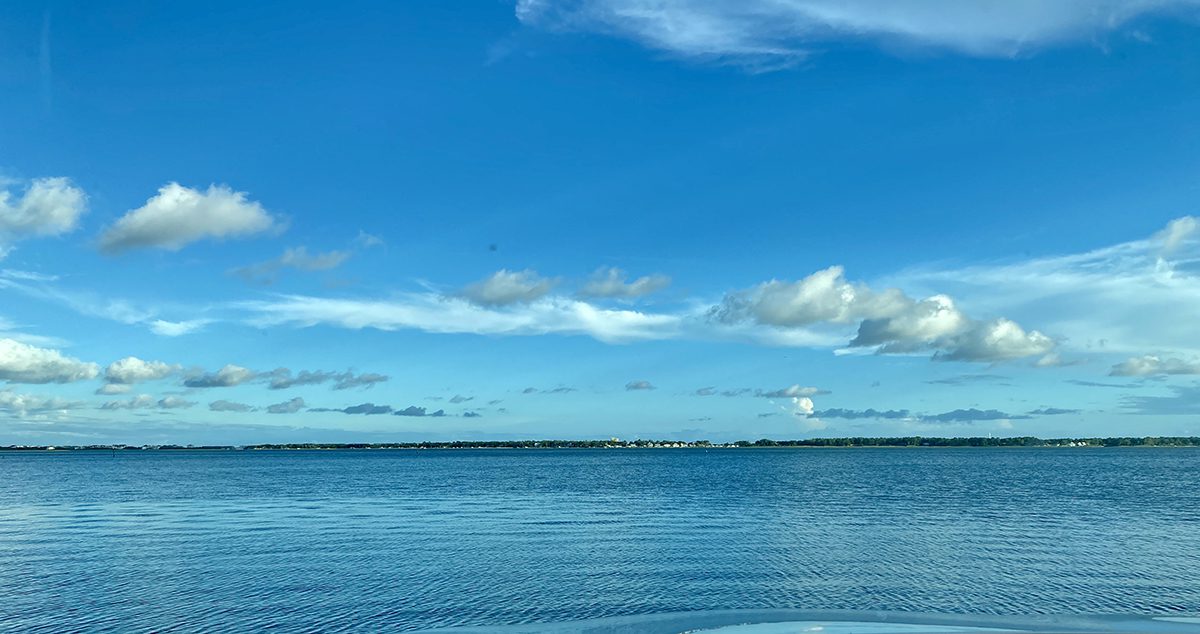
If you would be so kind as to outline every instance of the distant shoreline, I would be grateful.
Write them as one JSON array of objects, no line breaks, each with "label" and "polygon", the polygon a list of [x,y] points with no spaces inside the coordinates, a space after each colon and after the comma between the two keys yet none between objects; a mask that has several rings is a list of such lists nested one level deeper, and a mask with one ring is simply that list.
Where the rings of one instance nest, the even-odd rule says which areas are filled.
[{"label": "distant shoreline", "polygon": [[1,446],[0,451],[210,451],[313,450],[445,450],[480,449],[753,449],[778,448],[813,449],[892,448],[1073,448],[1152,447],[1200,447],[1200,437],[1143,437],[1065,438],[1008,437],[1003,438],[967,437],[849,437],[782,440],[737,441],[728,443],[713,443],[708,441],[630,440],[546,440],[468,441],[391,443],[300,443],[233,445],[185,445],[163,444],[128,445],[73,445]]}]

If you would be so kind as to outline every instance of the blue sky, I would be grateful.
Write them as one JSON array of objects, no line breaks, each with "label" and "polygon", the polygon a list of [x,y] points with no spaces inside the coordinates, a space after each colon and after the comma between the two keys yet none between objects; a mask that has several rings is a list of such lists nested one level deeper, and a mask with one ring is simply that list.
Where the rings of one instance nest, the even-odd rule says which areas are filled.
[{"label": "blue sky", "polygon": [[456,3],[74,3],[29,1],[0,10],[0,385],[0,444],[203,443],[617,436],[722,440],[847,435],[1200,435],[1200,122],[1200,11],[1193,2],[979,2],[809,3],[593,0]]}]

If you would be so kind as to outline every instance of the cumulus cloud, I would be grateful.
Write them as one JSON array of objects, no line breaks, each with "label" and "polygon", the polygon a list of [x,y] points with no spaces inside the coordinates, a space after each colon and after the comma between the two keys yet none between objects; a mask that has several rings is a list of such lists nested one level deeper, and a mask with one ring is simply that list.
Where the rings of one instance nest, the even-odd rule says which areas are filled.
[{"label": "cumulus cloud", "polygon": [[976,56],[1009,57],[1047,46],[1071,42],[1090,43],[1125,26],[1143,14],[1183,12],[1195,16],[1194,0],[1151,0],[1133,3],[1119,0],[1062,0],[1054,2],[1007,0],[960,2],[953,0],[899,0],[876,2],[869,0],[807,0],[799,3],[767,0],[517,0],[516,15],[523,24],[553,30],[594,32],[620,37],[688,59],[736,64],[759,71],[791,66],[815,51],[836,42],[865,41],[890,49],[897,46],[943,49]]},{"label": "cumulus cloud", "polygon": [[107,253],[118,253],[137,248],[156,248],[174,251],[199,240],[240,238],[271,231],[279,226],[279,221],[265,210],[258,202],[249,201],[245,192],[236,192],[224,185],[212,185],[204,192],[171,182],[160,188],[157,195],[149,199],[144,206],[128,212],[100,236],[100,248]]},{"label": "cumulus cloud", "polygon": [[584,286],[580,289],[579,294],[584,297],[601,298],[622,298],[627,299],[636,298],[656,292],[669,286],[671,280],[668,276],[657,274],[641,277],[631,281],[626,281],[626,272],[614,267],[598,269]]},{"label": "cumulus cloud", "polygon": [[[257,408],[247,404],[225,400],[217,400],[209,403],[209,410],[216,412],[248,412],[255,411]],[[303,407],[302,401],[300,406]]]},{"label": "cumulus cloud", "polygon": [[184,386],[191,388],[208,388],[236,386],[249,381],[257,377],[257,373],[249,369],[232,364],[228,364],[215,373],[208,373],[191,376],[185,379]]},{"label": "cumulus cloud", "polygon": [[473,283],[463,289],[462,294],[473,303],[483,306],[493,307],[532,302],[548,294],[555,284],[555,280],[540,277],[536,272],[528,269],[521,271],[511,271],[503,269],[480,281]]},{"label": "cumulus cloud", "polygon": [[657,388],[649,382],[644,380],[634,380],[636,381],[631,381],[624,386],[627,391],[636,391],[653,390]]},{"label": "cumulus cloud", "polygon": [[18,198],[0,181],[0,258],[6,252],[9,244],[14,241],[26,238],[56,236],[72,231],[78,226],[79,219],[87,211],[87,196],[66,177],[34,179]]},{"label": "cumulus cloud", "polygon": [[309,254],[306,247],[287,248],[280,257],[268,261],[233,269],[230,272],[252,282],[269,283],[273,282],[281,270],[288,268],[307,272],[324,271],[331,270],[338,267],[351,257],[352,253],[348,251],[336,250],[320,253]]},{"label": "cumulus cloud", "polygon": [[815,408],[813,400],[807,397],[793,397],[791,400],[793,408],[793,414],[799,416],[808,417],[814,414]]},{"label": "cumulus cloud", "polygon": [[389,380],[388,376],[375,373],[367,373],[357,374],[349,370],[342,372],[314,371],[303,370],[293,375],[292,371],[287,368],[278,368],[265,375],[269,378],[269,388],[275,390],[285,389],[297,386],[331,383],[334,390],[343,390],[360,387],[370,388],[376,384]]},{"label": "cumulus cloud", "polygon": [[127,393],[132,390],[132,385],[128,384],[124,384],[106,383],[95,390],[95,394],[100,395],[118,395]]},{"label": "cumulus cloud", "polygon": [[148,381],[163,379],[180,370],[179,365],[170,365],[160,361],[145,361],[136,357],[130,356],[111,363],[105,370],[105,380],[111,384],[128,385]]},{"label": "cumulus cloud", "polygon": [[1140,356],[1146,350],[1173,350],[1175,355],[1200,357],[1200,343],[1194,326],[1200,319],[1200,240],[1178,239],[1169,258],[1163,256],[1164,239],[1170,235],[1188,235],[1178,229],[1191,223],[1177,219],[1154,236],[1084,252],[993,264],[947,267],[920,267],[902,271],[885,281],[905,288],[924,291],[951,289],[976,312],[1002,314],[1018,321],[1036,318],[1040,331],[1064,334],[1058,349],[1091,355],[1100,352]]},{"label": "cumulus cloud", "polygon": [[440,409],[427,413],[426,408],[417,406],[410,406],[406,408],[397,410],[391,413],[397,416],[414,417],[445,417],[445,411]]},{"label": "cumulus cloud", "polygon": [[99,375],[99,367],[94,363],[87,363],[64,355],[56,350],[43,348],[20,342],[10,338],[0,338],[0,381],[35,384],[64,383],[92,379]]},{"label": "cumulus cloud", "polygon": [[872,347],[880,354],[931,351],[938,360],[999,361],[1049,353],[1056,346],[1053,340],[1037,331],[1026,331],[1008,318],[979,322],[964,315],[947,295],[936,295],[916,301],[897,289],[875,291],[864,285],[846,281],[843,268],[835,265],[795,282],[773,280],[748,290],[727,295],[719,305],[710,310],[709,316],[718,323],[735,324],[747,321],[785,329],[824,325],[848,325],[858,322],[857,336],[848,344],[852,347]]},{"label": "cumulus cloud", "polygon": [[1133,357],[1113,366],[1109,372],[1109,376],[1152,376],[1175,375],[1191,375],[1200,374],[1200,360],[1185,360],[1177,358],[1162,358],[1152,355],[1146,355],[1139,357]]},{"label": "cumulus cloud", "polygon": [[267,413],[274,414],[293,414],[299,412],[307,406],[304,399],[300,397],[296,397],[284,402],[270,405],[266,409]]},{"label": "cumulus cloud", "polygon": [[0,390],[0,410],[15,414],[20,417],[31,415],[39,415],[62,412],[83,407],[83,403],[55,397],[32,395],[18,393],[6,388]]}]

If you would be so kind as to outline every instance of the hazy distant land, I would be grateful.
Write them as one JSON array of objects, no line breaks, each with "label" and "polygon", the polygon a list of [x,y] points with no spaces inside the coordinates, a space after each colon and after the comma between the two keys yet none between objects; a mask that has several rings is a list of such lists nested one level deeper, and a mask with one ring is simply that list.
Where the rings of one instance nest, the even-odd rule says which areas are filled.
[{"label": "hazy distant land", "polygon": [[858,437],[781,440],[762,439],[754,441],[741,440],[727,443],[713,443],[706,440],[686,441],[662,440],[623,440],[615,438],[604,440],[527,440],[367,443],[302,443],[235,445],[185,445],[163,444],[131,445],[54,445],[24,446],[12,445],[0,448],[7,451],[39,450],[44,451],[76,451],[211,450],[373,450],[396,449],[649,449],[657,448],[732,449],[783,448],[838,448],[893,447],[899,448],[1026,447],[1200,447],[1200,437],[1131,437],[1057,438],[1044,439],[1035,437],[913,437]]}]

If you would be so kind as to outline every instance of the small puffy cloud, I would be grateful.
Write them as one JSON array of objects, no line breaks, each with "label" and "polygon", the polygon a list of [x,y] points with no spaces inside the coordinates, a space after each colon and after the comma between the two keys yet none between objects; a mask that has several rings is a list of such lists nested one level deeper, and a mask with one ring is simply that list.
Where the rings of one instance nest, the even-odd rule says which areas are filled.
[{"label": "small puffy cloud", "polygon": [[473,411],[466,411],[461,415],[465,418],[478,418],[483,416],[481,413]]},{"label": "small puffy cloud", "polygon": [[5,251],[8,243],[25,238],[56,236],[72,231],[78,226],[79,219],[87,211],[87,196],[66,177],[34,179],[18,198],[0,182],[0,251]]},{"label": "small puffy cloud", "polygon": [[22,417],[29,415],[39,415],[66,411],[83,407],[83,403],[76,401],[71,401],[56,397],[49,397],[17,393],[9,389],[1,389],[0,394],[0,411],[12,413]]},{"label": "small puffy cloud", "polygon": [[296,397],[284,402],[270,405],[265,410],[271,414],[293,414],[298,412],[305,408],[306,404],[303,398]]},{"label": "small puffy cloud", "polygon": [[792,397],[793,413],[794,415],[803,417],[812,416],[814,413],[814,403],[811,398],[805,397]]},{"label": "small puffy cloud", "polygon": [[426,408],[417,406],[410,406],[406,408],[397,410],[391,413],[397,416],[412,417],[445,417],[445,411],[440,409],[432,412],[427,412]]},{"label": "small puffy cloud", "polygon": [[450,398],[449,402],[453,404],[458,404],[470,401],[474,399],[474,397],[469,397],[455,394],[457,395]]},{"label": "small puffy cloud", "polygon": [[555,284],[554,280],[540,277],[533,270],[513,271],[502,269],[485,279],[469,285],[463,289],[462,294],[473,303],[483,306],[505,306],[515,304],[532,302],[548,294]]},{"label": "small puffy cloud", "polygon": [[163,379],[180,370],[178,365],[170,365],[160,361],[145,361],[136,357],[130,356],[111,363],[105,370],[105,379],[108,383],[128,385],[148,381]]},{"label": "small puffy cloud", "polygon": [[293,375],[292,371],[287,368],[278,368],[265,375],[269,377],[269,388],[275,390],[286,389],[297,386],[332,383],[335,390],[342,390],[360,387],[368,388],[388,380],[388,376],[375,373],[356,374],[348,370],[344,372],[311,371],[303,370]]},{"label": "small puffy cloud", "polygon": [[258,376],[256,372],[233,364],[228,364],[215,373],[207,373],[188,377],[184,382],[185,387],[196,388],[233,387],[249,381]]},{"label": "small puffy cloud", "polygon": [[234,269],[230,272],[252,282],[272,283],[281,270],[289,268],[302,271],[310,272],[331,270],[338,267],[351,257],[351,252],[347,251],[335,250],[323,253],[309,254],[306,247],[287,248],[280,257],[264,262]]},{"label": "small puffy cloud", "polygon": [[196,403],[177,396],[167,396],[157,401],[157,406],[162,409],[170,409],[189,408],[195,405]]},{"label": "small puffy cloud", "polygon": [[[226,400],[217,400],[209,403],[209,410],[216,412],[249,412],[254,411],[257,409],[250,405]],[[303,407],[303,402],[300,406]]]},{"label": "small puffy cloud", "polygon": [[795,384],[785,388],[767,391],[761,390],[756,391],[756,396],[766,398],[786,398],[809,397],[816,395],[823,395],[831,393],[827,390],[823,390],[815,387],[807,387]]},{"label": "small puffy cloud", "polygon": [[649,382],[644,380],[634,380],[636,381],[631,381],[624,386],[627,391],[634,391],[653,390],[657,388]]},{"label": "small puffy cloud", "polygon": [[1152,355],[1145,355],[1140,357],[1133,357],[1113,366],[1109,373],[1110,376],[1152,376],[1175,375],[1191,375],[1200,374],[1200,361],[1194,360],[1190,361],[1177,358],[1163,358]]},{"label": "small puffy cloud", "polygon": [[1161,250],[1163,254],[1169,254],[1175,251],[1191,237],[1195,234],[1200,226],[1200,220],[1193,216],[1185,216],[1173,220],[1161,231],[1154,236],[1161,244]]},{"label": "small puffy cloud", "polygon": [[0,338],[0,381],[35,384],[64,383],[92,379],[99,375],[99,367],[93,363],[88,363],[63,355],[59,351],[23,343],[10,338]]},{"label": "small puffy cloud", "polygon": [[627,299],[636,298],[656,292],[669,286],[671,280],[668,276],[657,274],[641,277],[631,281],[627,281],[625,272],[615,267],[598,269],[578,293],[583,297],[602,298],[622,298]]},{"label": "small puffy cloud", "polygon": [[197,331],[211,322],[207,319],[199,319],[180,321],[171,321],[159,319],[148,321],[148,326],[152,332],[160,336],[173,337],[182,336]]},{"label": "small puffy cloud", "polygon": [[94,394],[101,395],[116,395],[125,394],[131,391],[132,386],[128,384],[121,384],[107,383],[96,389]]},{"label": "small puffy cloud", "polygon": [[246,193],[234,191],[227,186],[213,185],[203,192],[171,182],[160,188],[157,195],[149,199],[144,206],[128,212],[102,234],[100,238],[101,251],[114,254],[137,248],[156,248],[176,251],[191,243],[205,239],[241,238],[269,231],[278,227],[278,220],[267,212],[258,202],[248,201]]}]

